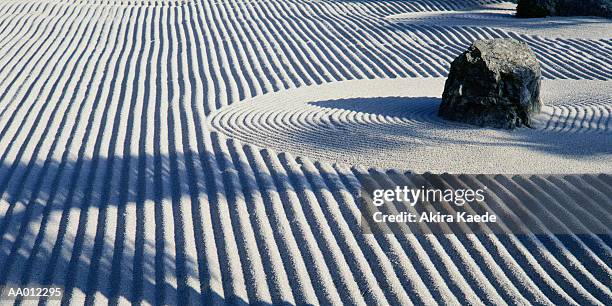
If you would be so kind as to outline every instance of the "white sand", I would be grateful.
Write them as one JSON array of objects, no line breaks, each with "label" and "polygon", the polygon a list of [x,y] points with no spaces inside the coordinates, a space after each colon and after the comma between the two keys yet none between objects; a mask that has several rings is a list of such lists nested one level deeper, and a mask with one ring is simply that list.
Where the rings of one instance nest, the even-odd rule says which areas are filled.
[{"label": "white sand", "polygon": [[[574,19],[534,21],[551,29],[531,31],[528,23],[506,17],[498,19],[453,17],[483,1],[438,0],[374,1],[346,0],[9,0],[0,2],[0,284],[45,283],[66,287],[65,304],[141,303],[146,304],[393,304],[612,304],[610,238],[588,231],[580,236],[393,236],[377,237],[362,234],[356,198],[364,175],[376,174],[375,185],[409,180],[397,170],[500,172],[610,172],[610,83],[612,79],[610,25],[591,18],[586,26]],[[535,51],[542,65],[548,107],[539,129],[510,132],[476,129],[440,121],[433,114],[450,62],[475,39],[509,36],[526,41]],[[527,198],[536,199],[537,208],[559,224],[611,224],[612,181],[609,175],[502,175],[445,178],[444,184],[458,188],[490,186],[492,204],[502,208]],[[364,102],[314,104],[322,100],[366,96],[376,100]],[[408,103],[379,99],[388,95],[420,97]],[[398,167],[382,173],[375,166]]]},{"label": "white sand", "polygon": [[612,109],[612,81],[544,81],[542,99],[546,106],[537,118],[533,129],[523,128],[512,131],[473,127],[443,120],[436,116],[445,79],[394,79],[349,81],[302,88],[262,96],[220,110],[209,117],[211,127],[227,135],[261,147],[271,147],[279,151],[286,151],[327,161],[421,172],[480,173],[597,173],[609,171],[612,160],[612,120],[609,120]]},{"label": "white sand", "polygon": [[447,26],[480,27],[495,28],[527,35],[561,38],[604,40],[610,39],[610,31],[612,27],[612,21],[606,18],[581,16],[577,17],[554,17],[522,19],[515,16],[516,4],[507,2],[499,4],[487,5],[470,9],[455,11],[416,12],[397,14],[386,17],[388,21],[412,24]]}]

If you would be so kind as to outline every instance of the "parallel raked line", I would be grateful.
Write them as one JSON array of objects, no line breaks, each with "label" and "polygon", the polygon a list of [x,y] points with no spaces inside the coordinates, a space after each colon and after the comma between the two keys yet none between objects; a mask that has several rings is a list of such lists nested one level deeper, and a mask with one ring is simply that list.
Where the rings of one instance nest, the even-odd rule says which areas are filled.
[{"label": "parallel raked line", "polygon": [[[57,150],[56,152],[51,151],[55,154],[58,154]],[[48,158],[47,160],[49,160]],[[74,97],[73,98],[74,100]],[[53,232],[53,231],[52,230],[52,232]]]}]

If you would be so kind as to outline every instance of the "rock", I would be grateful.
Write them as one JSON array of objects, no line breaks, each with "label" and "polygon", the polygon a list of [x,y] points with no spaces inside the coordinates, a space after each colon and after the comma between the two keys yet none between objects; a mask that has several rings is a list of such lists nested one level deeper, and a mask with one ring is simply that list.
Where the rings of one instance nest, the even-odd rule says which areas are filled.
[{"label": "rock", "polygon": [[522,17],[533,18],[551,16],[596,16],[612,18],[612,0],[519,0],[517,7],[517,16]]},{"label": "rock", "polygon": [[531,125],[531,117],[539,112],[542,106],[540,99],[540,93],[541,75],[540,66],[534,54],[526,43],[508,39],[476,40],[467,50],[452,62],[450,72],[446,82],[438,115],[446,119],[482,126],[511,129],[518,127]]}]

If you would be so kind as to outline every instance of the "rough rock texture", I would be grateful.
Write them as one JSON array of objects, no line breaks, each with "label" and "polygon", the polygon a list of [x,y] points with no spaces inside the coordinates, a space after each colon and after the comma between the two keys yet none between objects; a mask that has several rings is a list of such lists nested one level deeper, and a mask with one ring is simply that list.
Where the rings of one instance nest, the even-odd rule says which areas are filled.
[{"label": "rough rock texture", "polygon": [[552,16],[598,16],[612,18],[612,0],[519,0],[517,8],[517,16],[530,18]]},{"label": "rough rock texture", "polygon": [[540,66],[534,54],[526,43],[508,39],[476,40],[467,50],[452,62],[449,76],[446,82],[441,103],[438,114],[445,119],[483,126],[512,129],[523,126],[530,126],[532,116],[540,111],[542,105],[539,94],[541,79]]}]

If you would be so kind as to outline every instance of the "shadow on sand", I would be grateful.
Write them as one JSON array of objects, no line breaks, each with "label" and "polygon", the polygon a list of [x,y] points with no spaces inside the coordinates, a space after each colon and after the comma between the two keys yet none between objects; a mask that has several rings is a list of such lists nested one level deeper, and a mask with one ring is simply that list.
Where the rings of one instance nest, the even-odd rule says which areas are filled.
[{"label": "shadow on sand", "polygon": [[[380,98],[356,98],[311,102],[310,105],[335,110],[354,112],[350,118],[345,120],[352,124],[365,126],[360,132],[371,130],[373,133],[359,133],[360,141],[346,142],[339,137],[320,137],[313,133],[304,133],[304,137],[292,135],[292,139],[303,139],[318,146],[324,145],[334,149],[342,148],[349,150],[351,145],[360,146],[370,146],[375,143],[379,147],[386,147],[390,148],[406,145],[406,137],[412,138],[439,144],[455,144],[481,146],[506,147],[522,147],[547,153],[565,156],[570,158],[575,157],[611,154],[612,140],[608,132],[604,132],[581,134],[589,131],[585,128],[579,128],[566,132],[538,128],[538,129],[521,128],[513,130],[507,130],[484,128],[446,120],[438,117],[437,112],[441,99],[428,97],[382,97]],[[452,137],[462,133],[485,132],[489,129],[493,132],[488,140],[485,136],[479,139],[463,137]],[[563,128],[563,124],[570,123],[577,126],[587,126],[588,121],[583,124],[581,120],[594,120],[588,115],[581,119],[569,120],[560,123],[559,128]],[[379,120],[368,120],[362,119],[354,113],[366,114]],[[339,128],[351,132],[351,126],[341,122]],[[390,137],[379,136],[400,136],[404,138],[396,140]],[[405,125],[394,123],[398,120],[410,123]],[[453,131],[444,137],[445,131]]]},{"label": "shadow on sand", "polygon": [[[298,179],[279,172],[257,172],[249,177],[241,170],[252,167],[244,161],[224,153],[215,146],[214,152],[178,154],[171,156],[137,156],[56,161],[48,159],[42,162],[18,163],[4,163],[0,165],[0,192],[3,196],[0,205],[0,286],[24,286],[36,284],[65,287],[62,303],[70,302],[76,289],[85,294],[85,304],[92,304],[96,295],[101,295],[112,304],[120,302],[161,304],[249,304],[243,298],[234,294],[224,231],[223,222],[230,222],[232,227],[237,227],[235,216],[241,212],[243,200],[238,199],[240,183],[258,188],[263,194],[268,189],[280,189],[282,182]],[[275,263],[264,257],[263,264],[269,287],[274,288],[272,267]],[[273,304],[284,303],[278,292],[271,291]],[[237,244],[240,258],[249,258],[244,245]],[[247,292],[252,303],[259,301],[247,283]],[[211,286],[211,282],[222,283],[223,292],[217,292]],[[195,254],[186,254],[194,242],[185,237],[195,237]],[[232,221],[222,221],[224,209],[229,211]],[[206,227],[212,227],[215,237],[205,237]],[[234,229],[236,239],[246,239],[240,230]],[[211,265],[220,267],[220,276],[210,271]],[[199,280],[200,289],[196,290],[190,278]],[[246,268],[244,278],[248,280],[254,277]],[[203,215],[207,215],[212,224],[202,223]],[[216,251],[207,249],[212,238]],[[248,159],[259,151],[247,151]],[[170,228],[175,236],[169,237],[165,234]],[[204,206],[201,199],[204,193],[208,197]],[[191,210],[191,214],[184,213],[185,205]],[[199,170],[194,169],[193,164],[202,164]],[[261,231],[253,222],[254,231]],[[275,230],[275,239],[282,239]],[[281,257],[290,256],[281,250]]]}]

